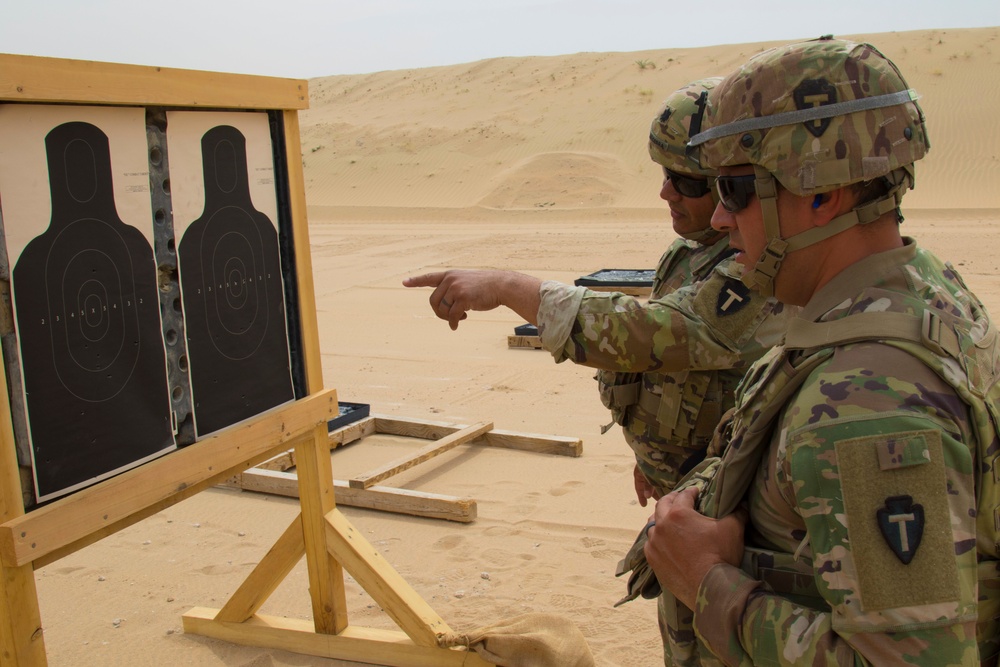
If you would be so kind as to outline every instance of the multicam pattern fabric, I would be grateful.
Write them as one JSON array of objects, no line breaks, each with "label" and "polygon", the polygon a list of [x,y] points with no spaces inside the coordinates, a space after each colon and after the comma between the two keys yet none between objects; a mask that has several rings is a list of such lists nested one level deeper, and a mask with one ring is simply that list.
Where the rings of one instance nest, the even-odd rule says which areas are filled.
[{"label": "multicam pattern fabric", "polygon": [[648,149],[653,161],[667,168],[680,173],[714,177],[717,173],[713,169],[702,167],[696,159],[690,155],[687,149],[688,140],[700,131],[707,105],[707,92],[721,81],[721,77],[714,77],[693,82],[673,93],[666,99],[651,124]]},{"label": "multicam pattern fabric", "polygon": [[[822,193],[846,184],[875,179],[922,158],[929,146],[923,113],[896,66],[869,44],[829,39],[780,46],[758,54],[710,92],[706,126],[711,129],[693,138],[691,144],[697,147],[701,165],[709,167],[750,164],[760,165],[777,178],[785,188],[798,195]],[[877,100],[881,97],[891,105],[852,112],[842,107],[839,115],[802,122],[790,114],[857,100]],[[741,129],[741,121],[766,117],[768,123],[781,123],[779,115],[788,113],[788,123],[757,129]],[[888,96],[899,93],[899,101]]]},{"label": "multicam pattern fabric", "polygon": [[[741,267],[732,260],[727,237],[709,246],[678,238],[661,258],[648,305],[626,295],[601,293],[551,282],[542,284],[538,323],[542,344],[558,362],[570,361],[600,369],[597,376],[601,396],[636,456],[637,465],[649,483],[663,495],[672,489],[683,474],[704,457],[721,415],[733,405],[735,389],[745,369],[767,349],[777,344],[784,332],[784,323],[795,310],[750,292],[740,281]],[[658,600],[658,614],[666,662],[695,655],[690,642],[670,631],[673,608]]]},{"label": "multicam pattern fabric", "polygon": [[709,246],[677,239],[660,260],[651,300],[645,305],[636,298],[614,293],[601,293],[551,282],[543,284],[538,319],[541,342],[559,363],[567,360],[606,371],[598,374],[602,396],[636,455],[638,465],[650,483],[666,494],[689,466],[702,457],[721,414],[732,406],[735,388],[747,366],[782,338],[787,307],[749,292],[738,279],[742,268],[731,260],[727,239]]},{"label": "multicam pattern fabric", "polygon": [[[792,346],[798,322],[789,327],[789,346],[776,349],[750,369],[741,387],[729,444],[718,473],[701,500],[701,511],[720,517],[742,502],[749,504],[748,555],[742,568],[718,565],[702,581],[693,623],[697,635],[725,665],[877,664],[977,665],[996,653],[998,592],[996,509],[1000,500],[994,475],[1000,443],[996,428],[1000,395],[1000,342],[986,312],[955,271],[908,240],[904,247],[867,258],[819,290],[800,317],[837,333],[837,345]],[[873,336],[870,328],[879,321],[939,322],[940,327],[917,328],[918,334]]]}]

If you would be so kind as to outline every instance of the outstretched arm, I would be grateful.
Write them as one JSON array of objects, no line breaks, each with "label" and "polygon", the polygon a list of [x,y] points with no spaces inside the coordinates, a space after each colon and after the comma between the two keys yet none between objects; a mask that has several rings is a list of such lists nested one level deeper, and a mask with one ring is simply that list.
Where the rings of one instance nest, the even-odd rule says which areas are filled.
[{"label": "outstretched arm", "polygon": [[467,318],[467,311],[487,311],[502,306],[508,307],[530,323],[537,324],[537,315],[540,302],[539,291],[542,281],[534,277],[512,271],[490,270],[451,270],[407,278],[402,283],[407,287],[434,287],[428,301],[434,313],[440,318],[448,321],[452,330],[456,330],[460,321]]}]

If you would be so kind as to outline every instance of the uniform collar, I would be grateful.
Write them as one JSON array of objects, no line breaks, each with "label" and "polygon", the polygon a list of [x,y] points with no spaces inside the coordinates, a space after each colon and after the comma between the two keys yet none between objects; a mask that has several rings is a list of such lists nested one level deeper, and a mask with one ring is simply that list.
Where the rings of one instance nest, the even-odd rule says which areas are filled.
[{"label": "uniform collar", "polygon": [[830,310],[853,298],[861,291],[882,281],[888,274],[914,260],[917,252],[917,245],[915,240],[909,237],[903,237],[903,246],[869,256],[862,260],[853,264],[836,276],[816,292],[801,312],[800,317],[809,321],[818,321]]}]

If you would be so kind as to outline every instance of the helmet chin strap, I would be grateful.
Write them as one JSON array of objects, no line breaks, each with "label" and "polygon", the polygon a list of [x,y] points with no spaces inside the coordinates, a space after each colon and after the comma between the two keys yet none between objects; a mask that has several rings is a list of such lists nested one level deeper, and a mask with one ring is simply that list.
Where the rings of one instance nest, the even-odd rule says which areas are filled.
[{"label": "helmet chin strap", "polygon": [[865,203],[831,220],[825,225],[811,228],[786,239],[781,238],[777,206],[777,182],[772,174],[759,165],[754,165],[756,193],[760,203],[765,234],[767,244],[754,266],[743,273],[742,282],[767,297],[774,296],[774,282],[783,260],[787,254],[818,243],[856,225],[869,223],[896,209],[899,222],[903,220],[899,210],[902,197],[906,190],[912,188],[914,183],[914,170],[911,164],[885,175],[890,185],[888,192],[882,197]]},{"label": "helmet chin strap", "polygon": [[746,286],[757,291],[765,297],[771,297],[774,293],[774,280],[784,258],[788,251],[788,242],[781,239],[777,208],[777,190],[776,181],[770,172],[758,165],[754,165],[755,181],[755,189],[762,212],[762,217],[767,244],[754,266],[744,271],[742,281]]}]

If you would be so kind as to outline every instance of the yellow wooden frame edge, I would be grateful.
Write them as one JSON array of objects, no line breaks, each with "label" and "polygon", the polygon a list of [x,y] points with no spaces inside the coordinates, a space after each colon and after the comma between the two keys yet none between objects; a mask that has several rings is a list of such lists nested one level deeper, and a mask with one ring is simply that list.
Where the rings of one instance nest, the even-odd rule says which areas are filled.
[{"label": "yellow wooden frame edge", "polygon": [[238,109],[274,109],[297,110],[308,108],[308,83],[304,80],[87,61],[8,54],[0,54],[0,100],[13,102],[172,106]]}]

